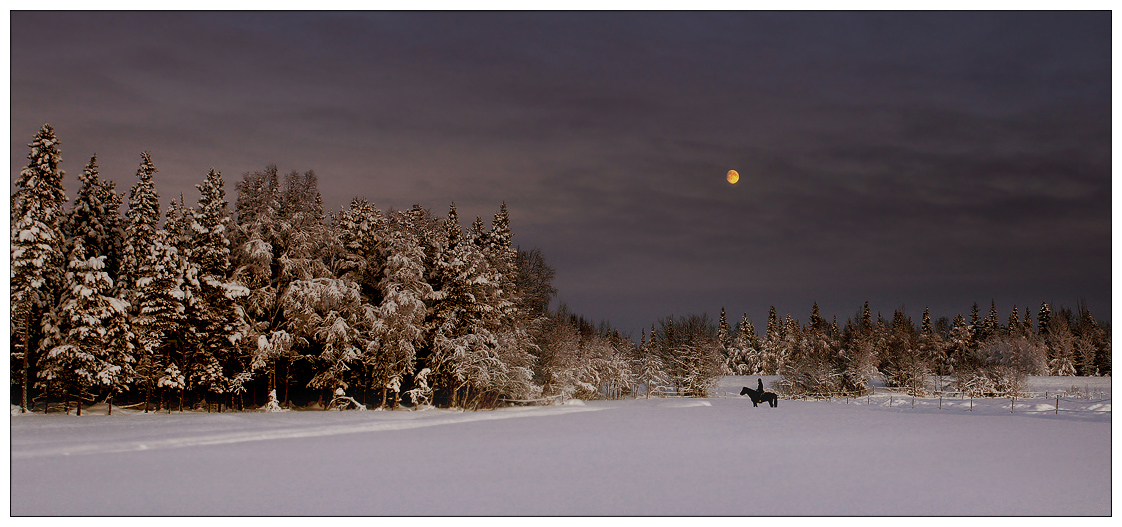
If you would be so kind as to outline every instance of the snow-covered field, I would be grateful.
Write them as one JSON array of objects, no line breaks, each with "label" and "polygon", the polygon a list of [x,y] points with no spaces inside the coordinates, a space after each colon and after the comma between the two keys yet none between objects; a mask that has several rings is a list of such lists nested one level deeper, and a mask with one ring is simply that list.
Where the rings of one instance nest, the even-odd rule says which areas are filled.
[{"label": "snow-covered field", "polygon": [[[11,417],[11,515],[1111,515],[1111,378],[1031,378],[1033,391],[1067,391],[1074,387],[1091,397],[1064,397],[1056,414],[1054,397],[1017,400],[1011,411],[1009,400],[916,399],[884,393],[854,400],[810,401],[780,400],[778,408],[753,408],[748,398],[666,399],[576,402],[564,406],[512,408],[483,412],[448,411],[139,414],[115,409],[113,415],[24,415]],[[756,377],[725,377],[717,393],[737,394],[741,386],[754,386]]]}]

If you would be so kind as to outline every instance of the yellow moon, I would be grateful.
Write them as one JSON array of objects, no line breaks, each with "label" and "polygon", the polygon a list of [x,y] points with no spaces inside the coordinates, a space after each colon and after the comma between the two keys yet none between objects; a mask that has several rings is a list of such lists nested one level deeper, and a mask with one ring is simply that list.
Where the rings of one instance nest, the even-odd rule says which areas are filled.
[{"label": "yellow moon", "polygon": [[729,170],[727,174],[727,179],[730,184],[736,184],[739,179],[739,173],[735,170]]}]

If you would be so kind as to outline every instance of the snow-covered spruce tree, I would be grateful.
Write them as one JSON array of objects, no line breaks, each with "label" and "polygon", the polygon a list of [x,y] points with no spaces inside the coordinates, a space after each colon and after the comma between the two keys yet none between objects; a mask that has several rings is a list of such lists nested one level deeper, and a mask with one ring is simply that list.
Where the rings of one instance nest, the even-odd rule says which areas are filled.
[{"label": "snow-covered spruce tree", "polygon": [[365,301],[376,304],[380,301],[378,286],[383,274],[384,260],[384,253],[380,250],[382,234],[386,231],[386,220],[381,211],[364,199],[356,198],[350,202],[349,209],[343,209],[334,215],[334,226],[343,250],[338,267],[340,276],[347,278],[361,285]]},{"label": "snow-covered spruce tree", "polygon": [[880,356],[879,369],[885,378],[886,385],[893,387],[900,387],[908,389],[909,393],[923,389],[925,384],[925,380],[929,372],[927,364],[923,357],[918,353],[918,336],[910,318],[900,310],[895,310],[886,348]]},{"label": "snow-covered spruce tree", "polygon": [[105,256],[87,258],[82,242],[78,239],[71,254],[68,272],[65,276],[66,290],[59,312],[60,343],[52,348],[40,361],[40,379],[67,386],[76,397],[78,415],[81,415],[81,407],[84,397],[91,388],[98,387],[107,390],[110,398],[114,392],[125,390],[132,377],[134,359],[127,312],[128,304],[112,296],[113,280],[103,271]]},{"label": "snow-covered spruce tree", "polygon": [[[946,363],[945,345],[942,338],[936,331],[931,322],[929,308],[925,307],[922,317],[917,350],[920,361],[931,373],[937,376],[936,390],[940,390],[942,387],[939,381],[944,373],[943,367]],[[917,370],[913,372],[915,377],[922,375],[921,371]]]},{"label": "snow-covered spruce tree", "polygon": [[946,343],[946,353],[948,357],[948,362],[952,373],[960,369],[971,367],[971,343],[973,340],[973,327],[967,324],[965,317],[960,312],[953,320],[948,339]]},{"label": "snow-covered spruce tree", "polygon": [[1019,315],[1018,310],[1016,305],[1013,305],[1010,315],[1007,322],[1006,330],[1011,334],[1023,334],[1023,329]]},{"label": "snow-covered spruce tree", "polygon": [[991,300],[991,308],[988,314],[982,323],[982,334],[979,336],[980,340],[986,340],[993,336],[997,335],[1000,331],[1000,325],[998,318],[995,301]]},{"label": "snow-covered spruce tree", "polygon": [[800,352],[800,348],[803,344],[802,331],[801,323],[796,320],[788,313],[780,325],[781,329],[781,336],[775,356],[776,361],[776,373],[782,374],[785,364],[790,361],[792,357]]},{"label": "snow-covered spruce tree", "polygon": [[1076,350],[1079,361],[1078,368],[1080,375],[1089,376],[1102,375],[1109,370],[1109,361],[1104,360],[1103,356],[1108,348],[1106,333],[1093,317],[1084,300],[1079,300],[1077,307],[1077,311],[1072,323],[1074,331],[1078,336],[1076,343]]},{"label": "snow-covered spruce tree", "polygon": [[698,315],[679,317],[677,324],[671,316],[661,321],[661,333],[658,338],[661,345],[661,358],[669,385],[676,389],[678,393],[699,397],[706,397],[723,371],[723,359],[716,339],[717,329],[706,314]]},{"label": "snow-covered spruce tree", "polygon": [[781,351],[780,349],[783,337],[783,329],[778,319],[774,305],[769,307],[769,311],[768,320],[765,332],[764,340],[761,345],[760,362],[759,373],[765,375],[774,375],[778,373],[779,366],[781,362],[780,355]]},{"label": "snow-covered spruce tree", "polygon": [[762,374],[762,366],[760,352],[760,343],[752,322],[748,320],[746,313],[742,313],[742,319],[738,325],[736,335],[733,341],[734,354],[729,357],[729,369],[736,375],[757,375]]},{"label": "snow-covered spruce tree", "polygon": [[[230,379],[249,369],[249,360],[238,353],[238,344],[246,339],[248,332],[243,309],[235,301],[250,294],[248,288],[227,278],[231,270],[229,232],[231,223],[222,175],[211,168],[202,184],[196,185],[201,194],[198,204],[192,214],[188,234],[191,241],[191,249],[187,256],[195,273],[194,279],[188,278],[191,295],[187,307],[187,318],[195,328],[188,346],[185,373],[190,387],[216,394],[226,394],[230,388]],[[255,346],[257,342],[246,342],[246,346]]]},{"label": "snow-covered spruce tree", "polygon": [[12,371],[20,371],[21,397],[21,412],[28,412],[31,368],[38,360],[31,357],[39,350],[54,345],[48,340],[42,338],[43,333],[57,333],[53,328],[40,328],[39,320],[49,325],[53,319],[52,312],[57,305],[60,290],[62,286],[62,271],[66,262],[63,235],[59,227],[64,217],[63,206],[67,200],[62,183],[65,172],[58,167],[62,160],[54,130],[48,123],[44,125],[29,144],[28,164],[20,173],[11,202],[11,285]]},{"label": "snow-covered spruce tree", "polygon": [[733,338],[731,330],[727,320],[724,307],[721,307],[719,318],[717,340],[718,345],[722,354],[722,362],[725,374],[732,374],[732,369],[728,367],[730,358]]},{"label": "snow-covered spruce tree", "polygon": [[[496,339],[496,352],[502,365],[495,389],[498,393],[522,397],[537,396],[537,387],[532,384],[532,369],[538,349],[532,338],[534,320],[521,310],[521,292],[517,287],[518,265],[518,251],[513,245],[513,233],[510,228],[507,208],[504,202],[493,219],[483,250],[497,287],[490,303],[495,307],[487,318],[489,326]],[[619,365],[623,359],[616,352],[612,358],[611,382],[618,386],[625,386],[629,383],[618,380],[626,369]]]},{"label": "snow-covered spruce tree", "polygon": [[[151,295],[148,300],[137,298],[135,309],[156,309],[163,312],[168,319],[162,326],[159,337],[160,342],[155,359],[159,366],[150,371],[146,363],[143,372],[156,378],[155,388],[162,399],[175,394],[181,409],[185,398],[187,385],[184,375],[188,370],[188,359],[193,353],[194,346],[200,339],[197,326],[188,322],[190,315],[188,311],[198,290],[198,267],[190,256],[194,249],[192,240],[194,217],[194,210],[184,204],[183,195],[179,199],[170,201],[163,228],[156,238],[165,246],[153,245],[149,254],[154,262],[168,260],[163,266],[168,275],[164,278],[174,280],[176,284],[173,288],[166,290],[167,298],[163,297],[164,289],[170,285],[153,276],[147,287],[152,287],[147,292],[141,287],[140,293]],[[136,333],[140,335],[144,334],[144,327],[138,326]],[[172,315],[172,307],[178,316]],[[148,407],[153,403],[149,398]],[[166,265],[174,265],[173,270]],[[146,393],[146,398],[152,397]]]},{"label": "snow-covered spruce tree", "polygon": [[132,328],[136,338],[137,357],[136,378],[144,387],[145,413],[151,409],[153,393],[159,380],[165,373],[170,364],[168,354],[169,348],[182,350],[183,336],[183,322],[187,295],[183,287],[184,279],[183,262],[165,230],[158,230],[155,243],[149,247],[151,254],[145,259],[152,262],[150,275],[138,281],[135,298],[137,303],[136,313],[132,320]]},{"label": "snow-covered spruce tree", "polygon": [[1048,369],[1049,375],[1058,376],[1073,376],[1077,374],[1076,361],[1076,338],[1072,333],[1067,320],[1063,317],[1053,318],[1046,316],[1047,324],[1043,341],[1047,349],[1048,357]]},{"label": "snow-covered spruce tree", "polygon": [[638,349],[638,357],[632,369],[635,373],[635,381],[644,387],[645,397],[649,399],[651,393],[662,392],[659,388],[665,384],[665,372],[657,351],[658,344],[654,326],[652,324],[651,337],[645,344],[641,344]]},{"label": "snow-covered spruce tree", "polygon": [[374,309],[375,318],[364,357],[375,373],[374,382],[382,387],[382,405],[385,406],[387,390],[394,390],[392,404],[395,409],[400,401],[400,389],[406,376],[416,372],[417,349],[424,345],[427,303],[435,299],[434,290],[424,279],[424,252],[414,234],[410,214],[401,212],[391,215],[382,249],[385,253],[385,272],[378,286],[382,293],[381,303]]},{"label": "snow-covered spruce tree", "polygon": [[119,276],[120,261],[124,236],[120,214],[122,197],[115,192],[115,185],[113,181],[100,179],[95,154],[84,168],[79,178],[81,185],[76,196],[70,213],[63,224],[62,231],[68,239],[80,238],[88,254],[105,256],[105,270],[110,276],[115,278]]},{"label": "snow-covered spruce tree", "polygon": [[1051,325],[1051,311],[1046,301],[1041,304],[1037,318],[1038,324],[1038,333],[1043,336],[1047,334]]},{"label": "snow-covered spruce tree", "polygon": [[521,301],[516,285],[517,269],[517,252],[512,243],[513,234],[509,226],[509,216],[504,202],[493,220],[490,229],[480,241],[480,247],[487,261],[497,287],[493,301],[497,310],[491,318],[499,327],[508,327],[521,319],[520,309]]},{"label": "snow-covered spruce tree", "polygon": [[842,376],[838,370],[837,357],[830,326],[821,318],[816,301],[812,307],[810,322],[805,329],[788,320],[785,340],[794,343],[789,347],[790,351],[780,367],[779,372],[784,377],[779,384],[785,392],[792,394],[807,395],[825,395],[834,393],[842,388],[839,382]]},{"label": "snow-covered spruce tree", "polygon": [[989,335],[983,340],[972,334],[977,326],[967,325],[961,316],[957,317],[951,330],[952,354],[955,364],[955,383],[957,389],[977,396],[1005,396],[1018,393],[1023,387],[1026,376],[1045,373],[1048,367],[1046,351],[1037,337],[1016,331],[1004,331],[999,325],[995,326],[992,321],[996,319],[995,310],[991,308],[991,315],[981,324],[980,331]]},{"label": "snow-covered spruce tree", "polygon": [[122,252],[121,271],[121,285],[123,298],[134,306],[138,280],[150,276],[153,262],[149,259],[154,254],[150,247],[155,243],[159,222],[159,198],[153,183],[153,175],[157,171],[148,152],[142,152],[141,156],[142,160],[137,172],[137,181],[131,188],[125,226],[125,244]]},{"label": "snow-covered spruce tree", "polygon": [[1109,324],[1100,324],[1094,319],[1086,305],[1085,301],[1080,301],[1078,309],[1078,323],[1081,335],[1086,335],[1095,350],[1095,358],[1094,367],[1097,375],[1111,376],[1111,337]]},{"label": "snow-covered spruce tree", "polygon": [[444,233],[440,251],[435,256],[432,284],[437,287],[437,298],[432,307],[432,352],[428,359],[428,366],[432,374],[435,404],[468,407],[493,407],[501,397],[523,398],[532,395],[532,357],[514,348],[513,339],[495,334],[495,321],[501,319],[503,311],[496,301],[501,290],[498,278],[491,268],[482,249],[486,244],[486,236],[481,219],[477,218],[467,238],[462,231],[453,205],[444,224]]},{"label": "snow-covered spruce tree", "polygon": [[862,322],[862,318],[858,312],[857,322],[848,321],[838,338],[837,351],[835,357],[836,371],[841,375],[838,383],[840,391],[854,395],[865,394],[869,387],[869,381],[876,372],[875,353],[873,336],[873,327],[869,324]]}]

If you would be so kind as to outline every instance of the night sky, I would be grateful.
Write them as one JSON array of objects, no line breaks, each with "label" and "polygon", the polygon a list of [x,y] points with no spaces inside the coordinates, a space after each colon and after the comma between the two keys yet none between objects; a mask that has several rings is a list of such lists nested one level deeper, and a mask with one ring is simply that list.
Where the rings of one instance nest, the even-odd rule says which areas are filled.
[{"label": "night sky", "polygon": [[[477,214],[489,222],[503,201],[508,205],[517,246],[540,249],[557,272],[558,299],[595,322],[604,319],[635,337],[659,317],[726,310],[734,324],[745,311],[761,332],[770,305],[805,322],[813,302],[843,325],[867,301],[888,319],[900,307],[917,322],[925,306],[937,317],[968,313],[976,301],[985,315],[994,299],[1003,323],[1013,304],[1035,315],[1042,301],[1074,308],[1082,298],[1099,321],[1111,320],[1111,13],[1047,13],[43,13],[11,13],[11,181],[26,164],[27,144],[43,122],[52,123],[62,143],[68,195],[74,198],[82,166],[96,153],[103,173],[125,193],[133,185],[141,151],[151,151],[163,208],[182,193],[191,204],[210,166],[224,173],[231,204],[241,175],[275,163],[282,172],[315,170],[329,213],[361,195],[385,210],[421,204],[443,217],[453,200],[466,227]],[[731,168],[742,176],[735,186],[724,179]]]}]

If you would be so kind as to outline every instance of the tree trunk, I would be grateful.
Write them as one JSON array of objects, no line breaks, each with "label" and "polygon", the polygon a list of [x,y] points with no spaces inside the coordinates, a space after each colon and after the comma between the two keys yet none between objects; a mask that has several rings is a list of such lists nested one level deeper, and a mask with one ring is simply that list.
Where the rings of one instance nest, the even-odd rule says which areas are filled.
[{"label": "tree trunk", "polygon": [[150,372],[147,376],[144,413],[148,413],[151,399],[152,391],[152,381]]},{"label": "tree trunk", "polygon": [[267,377],[267,392],[272,393],[272,391],[276,389],[276,380],[277,360],[278,359],[274,358],[270,360],[270,369],[269,374]]},{"label": "tree trunk", "polygon": [[284,401],[286,407],[290,405],[289,394],[289,386],[291,379],[291,368],[293,361],[290,355],[286,359],[285,367],[284,384]]},{"label": "tree trunk", "polygon": [[81,411],[83,394],[83,390],[80,384],[77,393],[77,403],[76,410],[77,416],[81,416]]},{"label": "tree trunk", "polygon": [[26,413],[28,409],[29,378],[30,330],[31,317],[30,308],[25,315],[24,328],[24,349],[22,365],[21,413]]}]

